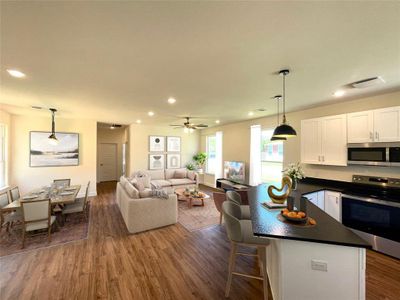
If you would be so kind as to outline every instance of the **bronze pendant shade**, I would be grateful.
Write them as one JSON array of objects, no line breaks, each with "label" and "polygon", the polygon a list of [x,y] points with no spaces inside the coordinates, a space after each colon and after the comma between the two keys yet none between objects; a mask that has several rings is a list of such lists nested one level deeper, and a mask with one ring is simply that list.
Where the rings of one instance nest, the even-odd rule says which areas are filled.
[{"label": "bronze pendant shade", "polygon": [[285,100],[286,102],[285,95],[285,79],[288,74],[289,74],[289,70],[285,69],[280,71],[279,70],[279,74],[283,76],[283,100],[282,98],[283,104],[283,117],[282,124],[276,127],[273,133],[273,138],[284,138],[286,139],[292,137],[297,136],[295,129],[286,123],[285,106]]},{"label": "bronze pendant shade", "polygon": [[55,134],[55,113],[57,110],[53,108],[50,108],[50,110],[52,114],[52,128],[51,135],[48,137],[50,145],[51,144],[56,145],[58,144],[58,140]]}]

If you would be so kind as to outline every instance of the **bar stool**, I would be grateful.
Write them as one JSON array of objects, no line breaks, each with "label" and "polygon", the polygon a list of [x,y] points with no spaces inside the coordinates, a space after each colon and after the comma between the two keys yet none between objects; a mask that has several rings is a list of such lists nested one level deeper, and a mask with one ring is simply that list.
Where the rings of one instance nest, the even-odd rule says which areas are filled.
[{"label": "bar stool", "polygon": [[[268,300],[268,277],[266,269],[263,264],[264,259],[265,261],[266,248],[270,243],[269,239],[256,237],[253,235],[251,221],[247,220],[241,219],[242,215],[240,206],[231,201],[225,201],[222,205],[226,228],[228,236],[231,242],[231,247],[229,263],[228,279],[226,286],[225,297],[229,297],[232,280],[232,276],[234,275],[261,280],[263,281],[264,300]],[[261,276],[257,276],[234,271],[235,263],[237,255],[252,256],[258,257],[259,261]],[[257,247],[257,254],[251,254],[236,251],[238,246],[253,247]]]},{"label": "bar stool", "polygon": [[251,220],[250,211],[249,205],[243,205],[242,202],[241,196],[238,192],[231,190],[230,190],[226,192],[226,196],[228,200],[240,206],[242,218],[240,219],[244,219]]}]

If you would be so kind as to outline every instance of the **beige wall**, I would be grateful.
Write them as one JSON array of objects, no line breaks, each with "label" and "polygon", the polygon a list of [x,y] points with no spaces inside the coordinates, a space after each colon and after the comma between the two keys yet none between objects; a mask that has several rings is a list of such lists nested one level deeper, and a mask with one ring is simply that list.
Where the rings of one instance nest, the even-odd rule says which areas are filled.
[{"label": "beige wall", "polygon": [[[117,180],[122,174],[122,148],[124,143],[128,143],[127,128],[116,128],[113,130],[106,128],[98,127],[97,134],[98,154],[102,143],[113,143],[117,144],[117,161],[118,165],[117,176]],[[97,167],[97,180],[100,180],[99,172],[101,168]],[[100,161],[97,161],[97,166],[99,166]]]},{"label": "beige wall", "polygon": [[30,131],[49,131],[51,123],[51,119],[47,118],[17,115],[11,115],[11,126],[10,130],[11,144],[11,153],[10,157],[11,163],[11,172],[10,183],[19,186],[22,193],[25,193],[32,189],[51,184],[53,179],[62,178],[71,178],[71,184],[82,184],[81,193],[84,193],[84,188],[89,180],[91,182],[90,195],[96,195],[96,148],[97,122],[89,120],[66,119],[56,118],[56,131],[65,132],[74,132],[79,133],[79,151],[80,159],[79,166],[53,167],[29,167],[29,147],[30,149],[29,134]]},{"label": "beige wall", "polygon": [[[296,129],[298,136],[289,140],[284,143],[284,165],[294,162],[300,161],[300,120],[305,119],[347,113],[400,105],[400,92],[394,92],[376,96],[326,105],[287,114],[288,122]],[[248,176],[250,152],[250,125],[260,124],[265,129],[273,129],[276,125],[276,116],[271,116],[263,118],[205,129],[201,131],[201,150],[205,152],[206,146],[206,135],[215,134],[216,131],[223,131],[223,160],[246,161],[246,178],[248,181]],[[356,166],[338,167],[330,166],[304,165],[306,176],[350,181],[352,174],[368,174],[370,175],[400,177],[400,167],[378,167]],[[205,183],[214,184],[214,177],[206,174],[205,177]]]},{"label": "beige wall", "polygon": [[5,125],[6,146],[5,159],[6,163],[5,170],[5,186],[9,185],[10,177],[11,176],[10,171],[10,159],[9,161],[11,151],[10,134],[11,115],[2,110],[0,110],[0,123]]},{"label": "beige wall", "polygon": [[191,133],[185,133],[180,129],[174,129],[167,126],[160,126],[140,125],[134,124],[129,126],[130,156],[130,166],[129,170],[132,172],[139,170],[148,170],[149,140],[149,135],[172,136],[181,136],[181,166],[183,167],[192,160],[193,155],[199,151],[200,144],[198,131]]}]

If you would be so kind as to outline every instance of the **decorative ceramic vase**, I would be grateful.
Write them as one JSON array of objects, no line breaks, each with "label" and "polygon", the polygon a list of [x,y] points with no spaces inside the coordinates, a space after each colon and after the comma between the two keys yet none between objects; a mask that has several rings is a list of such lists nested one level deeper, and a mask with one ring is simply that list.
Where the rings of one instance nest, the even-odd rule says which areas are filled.
[{"label": "decorative ceramic vase", "polygon": [[297,185],[298,185],[297,179],[293,178],[291,178],[292,180],[292,190],[296,190],[297,189]]}]

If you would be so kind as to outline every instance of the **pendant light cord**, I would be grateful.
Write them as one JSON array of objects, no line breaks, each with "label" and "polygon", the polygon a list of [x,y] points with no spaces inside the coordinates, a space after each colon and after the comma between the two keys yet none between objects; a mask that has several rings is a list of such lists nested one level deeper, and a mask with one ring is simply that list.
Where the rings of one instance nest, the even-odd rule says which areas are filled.
[{"label": "pendant light cord", "polygon": [[286,122],[285,107],[285,81],[286,73],[283,73],[283,124],[287,123]]}]

